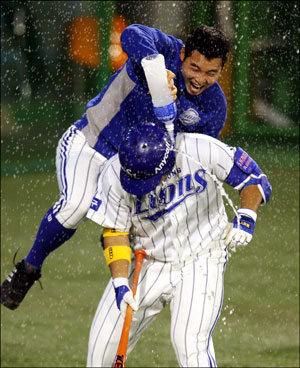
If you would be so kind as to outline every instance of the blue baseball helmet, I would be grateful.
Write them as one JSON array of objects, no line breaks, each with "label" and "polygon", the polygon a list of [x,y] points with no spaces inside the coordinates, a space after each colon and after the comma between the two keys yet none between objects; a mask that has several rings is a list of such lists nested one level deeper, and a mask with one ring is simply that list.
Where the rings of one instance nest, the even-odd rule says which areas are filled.
[{"label": "blue baseball helmet", "polygon": [[175,161],[175,154],[174,147],[168,132],[164,126],[148,122],[142,122],[130,128],[126,134],[119,148],[119,158],[121,166],[120,177],[122,187],[130,194],[139,195],[146,194],[153,190],[159,183],[163,175],[168,173],[173,168]]}]

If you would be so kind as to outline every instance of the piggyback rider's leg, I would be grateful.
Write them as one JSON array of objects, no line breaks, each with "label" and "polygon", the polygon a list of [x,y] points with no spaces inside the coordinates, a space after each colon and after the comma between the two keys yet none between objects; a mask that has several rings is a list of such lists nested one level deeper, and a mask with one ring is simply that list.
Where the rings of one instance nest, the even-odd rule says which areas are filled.
[{"label": "piggyback rider's leg", "polygon": [[88,145],[84,136],[75,126],[71,126],[65,133],[60,140],[57,148],[56,163],[58,181],[60,192],[60,198],[47,212],[44,216],[41,222],[33,245],[27,256],[22,261],[17,263],[14,269],[5,280],[1,286],[1,303],[10,309],[16,309],[22,301],[30,288],[41,276],[41,268],[46,257],[52,252],[72,237],[81,221],[84,219],[96,190],[98,178],[102,167],[106,159]]},{"label": "piggyback rider's leg", "polygon": [[56,155],[56,163],[58,183],[60,191],[60,198],[48,211],[42,220],[33,246],[26,258],[27,262],[36,267],[41,268],[44,260],[50,253],[60,246],[72,236],[88,210],[97,187],[97,183],[100,171],[102,166],[106,159],[88,145],[84,136],[75,126],[71,126],[62,137],[59,142]]}]

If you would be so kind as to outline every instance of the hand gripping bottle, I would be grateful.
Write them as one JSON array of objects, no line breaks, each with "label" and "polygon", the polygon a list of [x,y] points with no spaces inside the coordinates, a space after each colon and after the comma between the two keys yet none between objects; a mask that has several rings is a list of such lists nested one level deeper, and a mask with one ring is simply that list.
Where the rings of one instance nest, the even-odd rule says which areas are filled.
[{"label": "hand gripping bottle", "polygon": [[161,122],[165,123],[166,128],[168,131],[173,141],[174,139],[173,131],[174,127],[173,122],[176,116],[177,109],[176,104],[171,93],[171,91],[168,87],[167,71],[166,69],[164,57],[162,54],[154,54],[146,57],[142,59],[141,63],[144,70],[151,96],[155,115]]}]

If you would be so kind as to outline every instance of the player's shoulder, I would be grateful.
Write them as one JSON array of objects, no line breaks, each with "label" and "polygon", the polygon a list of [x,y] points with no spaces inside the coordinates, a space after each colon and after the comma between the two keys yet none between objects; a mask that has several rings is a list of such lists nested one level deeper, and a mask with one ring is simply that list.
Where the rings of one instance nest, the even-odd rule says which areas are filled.
[{"label": "player's shoulder", "polygon": [[182,132],[178,133],[176,138],[176,142],[181,143],[184,141],[189,142],[191,142],[206,143],[210,142],[211,144],[223,146],[227,146],[226,144],[218,139],[213,137],[206,134],[190,132]]},{"label": "player's shoulder", "polygon": [[217,82],[215,83],[211,86],[211,87],[206,90],[207,91],[208,91],[213,94],[216,94],[221,96],[225,96],[224,92],[221,87],[219,83]]},{"label": "player's shoulder", "polygon": [[218,82],[217,82],[205,90],[202,94],[199,95],[201,101],[202,99],[205,101],[210,104],[216,105],[217,104],[221,104],[221,106],[219,106],[219,108],[224,106],[228,104],[226,102],[226,97],[223,90],[222,89]]},{"label": "player's shoulder", "polygon": [[195,150],[199,152],[211,151],[218,155],[225,153],[231,157],[236,148],[232,147],[216,138],[210,136],[205,134],[197,133],[189,133],[183,132],[177,134],[176,141],[176,148],[182,151],[189,152],[195,151]]},{"label": "player's shoulder", "polygon": [[119,178],[120,172],[120,163],[119,158],[117,152],[116,154],[109,158],[105,163],[101,171],[101,174],[103,179],[101,180],[109,180],[111,179],[111,175],[115,175],[118,179]]}]

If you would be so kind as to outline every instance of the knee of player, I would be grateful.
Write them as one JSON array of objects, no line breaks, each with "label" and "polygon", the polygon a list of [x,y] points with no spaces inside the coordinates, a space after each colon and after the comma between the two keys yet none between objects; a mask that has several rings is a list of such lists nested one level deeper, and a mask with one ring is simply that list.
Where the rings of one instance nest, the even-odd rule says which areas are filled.
[{"label": "knee of player", "polygon": [[76,215],[76,217],[83,218],[86,214],[90,207],[90,205],[91,201],[87,201],[80,199],[82,200],[68,200],[65,205],[63,211],[68,211],[66,212],[72,213],[73,216]]},{"label": "knee of player", "polygon": [[61,224],[62,225],[67,228],[75,228],[84,220],[90,204],[77,202],[73,201],[66,201],[59,211],[58,210],[56,214],[55,215],[57,219]]},{"label": "knee of player", "polygon": [[205,352],[207,349],[207,337],[200,333],[182,333],[182,331],[179,331],[172,334],[172,342],[175,349],[180,355],[182,360],[188,359],[191,354],[199,352]]},{"label": "knee of player", "polygon": [[189,337],[185,332],[184,334],[184,330],[176,329],[172,334],[171,337],[172,343],[175,351],[177,352],[178,358],[180,358],[180,361],[185,364],[186,362],[187,357],[185,348],[184,347],[186,346],[187,338],[189,341]]}]

